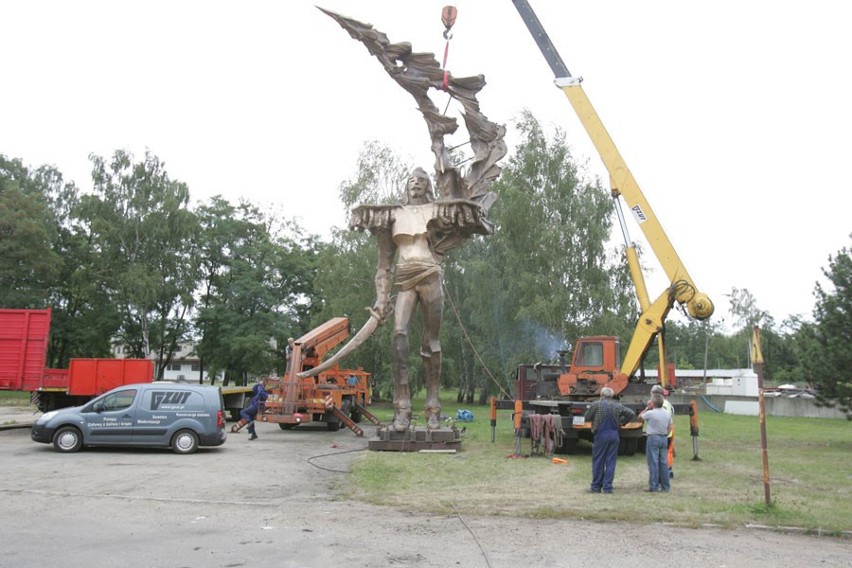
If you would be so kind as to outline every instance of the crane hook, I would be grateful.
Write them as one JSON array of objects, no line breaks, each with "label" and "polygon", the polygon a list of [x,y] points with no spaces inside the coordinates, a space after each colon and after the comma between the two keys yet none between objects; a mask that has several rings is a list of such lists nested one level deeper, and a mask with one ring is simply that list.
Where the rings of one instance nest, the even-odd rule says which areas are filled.
[{"label": "crane hook", "polygon": [[443,32],[443,36],[446,40],[450,40],[452,37],[452,33],[451,29],[455,22],[457,15],[457,8],[451,5],[447,5],[442,10],[441,18],[442,22],[445,27],[445,31]]}]

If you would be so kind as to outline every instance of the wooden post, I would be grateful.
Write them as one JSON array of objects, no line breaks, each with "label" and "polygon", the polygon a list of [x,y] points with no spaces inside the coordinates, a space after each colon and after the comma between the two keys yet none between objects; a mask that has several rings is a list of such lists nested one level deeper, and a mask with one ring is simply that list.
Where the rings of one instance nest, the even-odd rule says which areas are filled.
[{"label": "wooden post", "polygon": [[759,399],[759,415],[763,469],[765,503],[767,506],[771,504],[770,487],[770,481],[768,461],[767,441],[765,417],[765,407],[763,381],[763,373],[764,361],[761,348],[760,331],[759,326],[754,326],[753,331],[751,355],[752,355],[752,362],[758,377]]}]

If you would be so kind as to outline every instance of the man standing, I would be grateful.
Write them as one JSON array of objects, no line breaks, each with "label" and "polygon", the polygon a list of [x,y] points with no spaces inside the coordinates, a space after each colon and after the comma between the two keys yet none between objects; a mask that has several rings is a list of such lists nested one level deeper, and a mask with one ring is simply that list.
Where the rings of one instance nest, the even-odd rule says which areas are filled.
[{"label": "man standing", "polygon": [[668,474],[667,459],[667,438],[672,429],[673,419],[672,414],[663,408],[663,394],[654,393],[646,408],[639,415],[639,419],[647,422],[647,431],[646,454],[649,472],[649,488],[645,491],[652,492],[662,491],[666,493],[670,492],[670,478]]},{"label": "man standing", "polygon": [[592,480],[589,492],[596,493],[612,493],[620,437],[619,433],[620,427],[634,420],[636,416],[633,411],[613,399],[614,391],[608,387],[603,387],[600,392],[601,398],[590,406],[585,413],[585,420],[591,423],[591,429],[594,436],[592,455]]},{"label": "man standing", "polygon": [[[667,437],[667,471],[670,478],[674,477],[673,467],[674,449],[674,427],[672,423],[672,427]],[[658,394],[663,397],[663,404],[662,408],[668,411],[674,419],[674,410],[673,406],[667,398],[669,391],[665,389],[660,385],[654,385],[651,390],[651,395]]]}]

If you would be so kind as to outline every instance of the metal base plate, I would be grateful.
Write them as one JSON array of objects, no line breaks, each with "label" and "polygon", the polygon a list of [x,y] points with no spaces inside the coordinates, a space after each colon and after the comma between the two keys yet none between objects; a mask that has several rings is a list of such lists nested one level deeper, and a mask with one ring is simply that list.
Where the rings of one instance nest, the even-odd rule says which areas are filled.
[{"label": "metal base plate", "polygon": [[387,425],[378,430],[376,436],[368,441],[368,449],[376,451],[398,451],[415,452],[423,450],[459,450],[461,446],[461,440],[460,431],[455,428],[442,428],[434,430],[428,430],[424,427],[413,427],[403,432],[397,432]]}]

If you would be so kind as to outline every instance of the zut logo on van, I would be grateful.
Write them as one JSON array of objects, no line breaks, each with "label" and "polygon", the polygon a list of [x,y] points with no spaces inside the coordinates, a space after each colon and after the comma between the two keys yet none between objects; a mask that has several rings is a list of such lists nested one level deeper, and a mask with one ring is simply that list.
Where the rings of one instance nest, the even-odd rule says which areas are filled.
[{"label": "zut logo on van", "polygon": [[157,410],[160,408],[182,408],[191,394],[191,392],[185,391],[154,391],[152,394],[151,410]]}]

